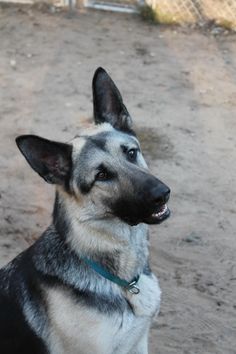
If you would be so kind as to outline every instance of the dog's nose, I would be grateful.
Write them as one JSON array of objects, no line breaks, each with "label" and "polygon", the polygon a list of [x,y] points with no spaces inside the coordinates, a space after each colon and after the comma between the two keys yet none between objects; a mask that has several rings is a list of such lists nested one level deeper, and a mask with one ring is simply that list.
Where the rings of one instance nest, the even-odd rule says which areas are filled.
[{"label": "dog's nose", "polygon": [[164,204],[168,202],[170,195],[170,188],[163,184],[160,185],[162,186],[158,186],[153,192],[153,202],[155,202],[155,204]]}]

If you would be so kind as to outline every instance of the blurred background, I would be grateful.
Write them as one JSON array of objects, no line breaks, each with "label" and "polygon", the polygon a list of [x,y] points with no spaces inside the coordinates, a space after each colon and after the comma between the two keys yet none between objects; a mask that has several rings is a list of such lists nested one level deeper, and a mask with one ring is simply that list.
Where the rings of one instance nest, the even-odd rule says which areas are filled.
[{"label": "blurred background", "polygon": [[150,0],[146,3],[138,3],[134,0],[111,1],[87,0],[83,2],[57,0],[49,3],[41,2],[25,4],[0,3],[0,217],[0,267],[5,264],[38,238],[50,221],[54,196],[53,187],[43,182],[28,165],[16,147],[14,139],[19,134],[37,134],[49,139],[67,141],[77,134],[79,125],[92,117],[92,102],[91,81],[95,70],[99,65],[106,69],[118,86],[133,120],[151,171],[172,188],[170,204],[172,215],[163,225],[151,227],[151,261],[154,271],[159,277],[162,290],[162,303],[160,316],[153,323],[150,340],[150,354],[236,354],[236,237],[236,162],[236,0]]}]

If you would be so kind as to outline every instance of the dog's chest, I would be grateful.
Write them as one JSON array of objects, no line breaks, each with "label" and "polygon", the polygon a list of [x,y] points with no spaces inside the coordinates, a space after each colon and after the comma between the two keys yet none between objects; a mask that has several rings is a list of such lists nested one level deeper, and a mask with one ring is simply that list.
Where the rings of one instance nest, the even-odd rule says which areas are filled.
[{"label": "dog's chest", "polygon": [[131,352],[142,335],[147,332],[151,319],[159,309],[160,301],[160,291],[156,277],[143,275],[139,279],[140,294],[127,294],[127,306],[123,311],[115,310],[108,313],[100,311],[94,306],[92,307],[76,301],[65,290],[53,289],[47,290],[49,316],[50,318],[48,343],[51,354],[77,354],[75,353],[84,354],[127,354]]}]

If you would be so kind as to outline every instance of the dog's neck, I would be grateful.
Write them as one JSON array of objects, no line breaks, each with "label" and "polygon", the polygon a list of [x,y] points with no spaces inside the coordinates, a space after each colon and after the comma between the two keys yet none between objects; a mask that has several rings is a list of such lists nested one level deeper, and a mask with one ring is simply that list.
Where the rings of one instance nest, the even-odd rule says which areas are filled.
[{"label": "dog's neck", "polygon": [[109,216],[105,216],[100,218],[93,218],[86,220],[81,220],[80,214],[84,211],[78,208],[76,202],[72,198],[64,198],[64,195],[57,192],[54,209],[53,218],[53,222],[56,230],[65,241],[80,258],[86,257],[98,262],[107,269],[118,276],[123,278],[130,279],[141,273],[148,263],[148,227],[144,224],[140,224],[136,226],[131,226],[122,221],[118,218]]}]

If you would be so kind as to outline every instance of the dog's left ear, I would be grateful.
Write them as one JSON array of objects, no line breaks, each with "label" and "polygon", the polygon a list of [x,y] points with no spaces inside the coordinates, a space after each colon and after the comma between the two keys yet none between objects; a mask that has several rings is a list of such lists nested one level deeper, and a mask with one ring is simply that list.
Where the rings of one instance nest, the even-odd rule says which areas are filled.
[{"label": "dog's left ear", "polygon": [[66,185],[69,180],[70,175],[72,166],[72,145],[52,141],[33,135],[23,135],[16,138],[16,143],[18,147],[28,162],[31,166],[42,178],[49,183],[55,184]]},{"label": "dog's left ear", "polygon": [[103,68],[98,68],[95,73],[93,79],[92,88],[93,86],[93,93],[94,115],[95,123],[98,124],[106,122],[110,123],[113,127],[117,129],[122,131],[131,132],[132,120],[123,102],[122,97],[118,89],[110,77],[107,73]]}]

